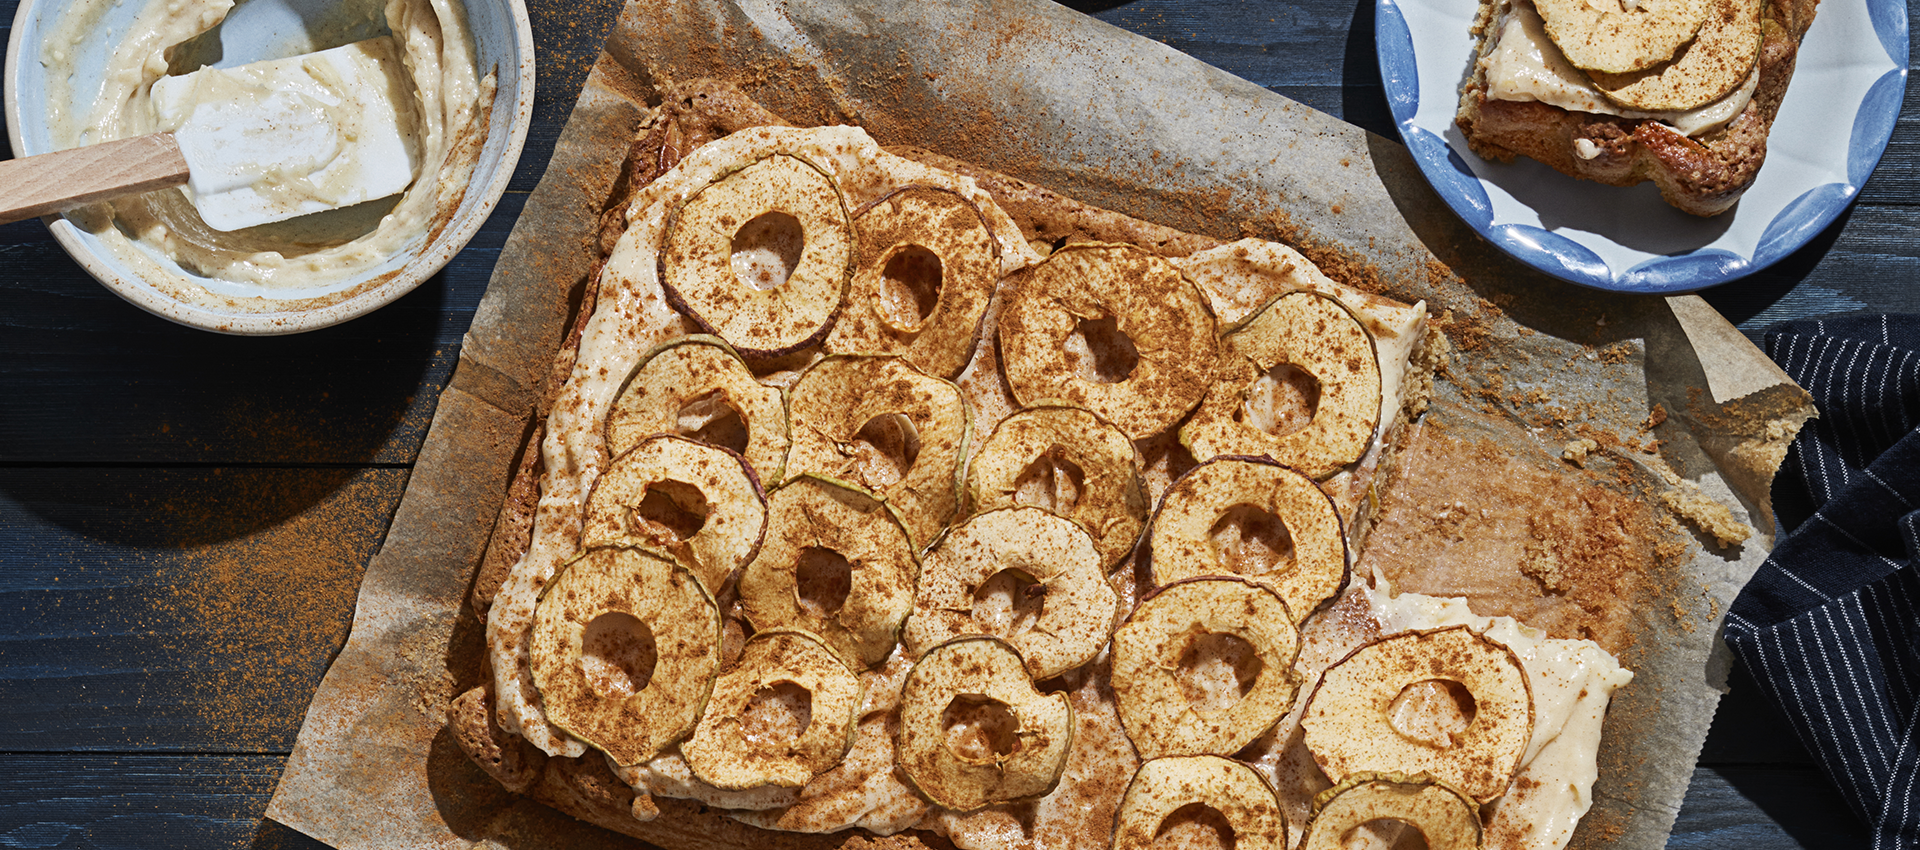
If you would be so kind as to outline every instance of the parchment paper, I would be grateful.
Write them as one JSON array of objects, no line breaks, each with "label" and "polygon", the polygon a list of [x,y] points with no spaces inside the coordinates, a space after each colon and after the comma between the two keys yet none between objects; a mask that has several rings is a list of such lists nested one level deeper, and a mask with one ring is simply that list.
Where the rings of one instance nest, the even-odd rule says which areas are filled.
[{"label": "parchment paper", "polygon": [[1153,43],[1044,1],[1002,0],[902,4],[888,0],[634,2],[626,8],[502,256],[382,551],[369,564],[350,639],[314,699],[267,816],[337,847],[551,847],[630,842],[505,793],[466,761],[443,728],[445,703],[479,681],[480,627],[463,600],[539,398],[551,389],[552,351],[593,261],[594,222],[645,109],[678,80],[723,78],[797,123],[859,122],[884,144],[926,147],[1142,218],[1227,240],[1248,234],[1292,243],[1336,277],[1409,301],[1424,300],[1459,350],[1437,391],[1440,401],[1502,410],[1550,443],[1581,432],[1662,441],[1643,478],[1657,492],[1664,468],[1731,506],[1763,532],[1744,544],[1720,549],[1697,539],[1676,574],[1651,577],[1674,591],[1671,609],[1640,613],[1635,644],[1623,660],[1638,674],[1610,711],[1595,802],[1574,846],[1663,847],[1724,684],[1719,618],[1771,545],[1767,487],[1786,442],[1811,410],[1803,392],[1699,298],[1614,295],[1564,285],[1504,257],[1461,224],[1427,186],[1402,147]]}]

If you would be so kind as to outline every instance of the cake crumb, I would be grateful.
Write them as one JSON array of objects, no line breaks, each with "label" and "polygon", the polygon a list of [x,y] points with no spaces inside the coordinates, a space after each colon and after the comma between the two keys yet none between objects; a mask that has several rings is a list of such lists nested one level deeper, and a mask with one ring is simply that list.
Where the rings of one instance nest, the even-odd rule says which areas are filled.
[{"label": "cake crumb", "polygon": [[1552,541],[1564,538],[1565,532],[1554,528],[1551,520],[1545,516],[1535,516],[1528,519],[1529,531],[1532,538],[1524,547],[1524,557],[1520,564],[1521,572],[1539,582],[1543,589],[1550,593],[1564,593],[1569,587],[1565,566],[1552,545]]},{"label": "cake crumb", "polygon": [[1660,503],[1672,513],[1714,539],[1719,548],[1728,548],[1742,543],[1753,535],[1753,529],[1737,518],[1729,507],[1703,491],[1698,483],[1683,478],[1670,467],[1657,459],[1649,458],[1651,468],[1672,488],[1660,494]]},{"label": "cake crumb", "polygon": [[1570,441],[1565,445],[1561,454],[1562,459],[1578,466],[1584,467],[1586,459],[1599,448],[1599,444],[1593,439],[1583,437]]},{"label": "cake crumb", "polygon": [[1753,533],[1752,528],[1736,518],[1728,507],[1704,493],[1693,482],[1681,481],[1672,489],[1661,494],[1661,501],[1664,506],[1713,538],[1722,549],[1745,542]]},{"label": "cake crumb", "polygon": [[1422,325],[1422,342],[1411,352],[1403,403],[1403,410],[1408,420],[1418,419],[1427,410],[1435,391],[1435,376],[1446,370],[1453,346],[1436,322],[1430,321]]}]

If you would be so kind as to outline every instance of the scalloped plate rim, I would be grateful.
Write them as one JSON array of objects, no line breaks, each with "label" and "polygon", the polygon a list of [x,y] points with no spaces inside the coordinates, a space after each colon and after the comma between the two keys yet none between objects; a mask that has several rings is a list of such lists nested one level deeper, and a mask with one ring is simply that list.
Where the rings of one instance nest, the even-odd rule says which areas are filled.
[{"label": "scalloped plate rim", "polygon": [[[1602,238],[1578,229],[1544,227],[1538,222],[1503,218],[1489,197],[1497,189],[1490,181],[1456,165],[1478,159],[1456,134],[1438,133],[1418,121],[1422,95],[1429,91],[1457,102],[1456,80],[1441,85],[1421,86],[1418,62],[1422,44],[1401,10],[1402,0],[1376,0],[1375,37],[1380,74],[1394,124],[1424,177],[1454,213],[1479,234],[1517,260],[1561,280],[1596,289],[1643,293],[1674,293],[1694,291],[1734,281],[1784,259],[1831,224],[1859,194],[1860,185],[1845,177],[1805,184],[1786,201],[1758,211],[1747,226],[1758,230],[1751,252],[1732,251],[1711,241],[1673,253],[1651,253],[1624,265],[1599,261],[1608,273],[1603,279],[1594,272],[1593,256],[1583,257],[1516,235],[1537,229],[1591,252]],[[1852,133],[1834,143],[1844,171],[1858,170],[1847,165],[1861,161],[1876,167],[1889,142],[1904,97],[1886,97],[1888,79],[1897,78],[1897,93],[1904,94],[1907,69],[1888,60],[1888,70],[1876,75],[1852,115]],[[1874,12],[1881,6],[1905,6],[1904,0],[1868,0],[1872,7],[1861,10],[1881,43],[1906,40],[1906,33],[1882,31]],[[1570,191],[1615,189],[1552,174],[1571,183]],[[1409,0],[1413,3],[1458,5],[1462,0]],[[1459,38],[1471,47],[1471,36],[1462,29]],[[1869,105],[1878,109],[1873,115],[1860,111]],[[1612,244],[1613,253],[1631,252]]]}]

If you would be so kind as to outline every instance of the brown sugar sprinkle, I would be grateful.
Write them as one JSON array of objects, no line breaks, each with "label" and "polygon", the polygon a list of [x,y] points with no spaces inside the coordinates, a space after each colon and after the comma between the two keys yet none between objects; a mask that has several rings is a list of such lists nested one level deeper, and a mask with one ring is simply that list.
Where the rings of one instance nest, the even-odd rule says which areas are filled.
[{"label": "brown sugar sprinkle", "polygon": [[1439,407],[1407,441],[1392,479],[1384,484],[1379,515],[1355,574],[1366,574],[1378,566],[1400,592],[1466,596],[1473,611],[1484,616],[1510,616],[1559,638],[1589,638],[1617,655],[1632,642],[1631,603],[1654,590],[1645,581],[1659,557],[1654,547],[1658,523],[1650,505],[1616,488],[1618,484],[1553,459],[1518,457],[1512,447],[1523,442],[1475,432],[1506,427],[1457,407]]},{"label": "brown sugar sprinkle", "polygon": [[1669,602],[1670,611],[1674,619],[1684,631],[1690,634],[1694,632],[1697,626],[1692,618],[1692,614],[1679,599],[1674,599]]},{"label": "brown sugar sprinkle", "polygon": [[1461,314],[1451,310],[1446,310],[1431,320],[1448,338],[1455,349],[1465,352],[1476,352],[1484,349],[1492,333],[1489,323],[1484,317],[1468,314]]},{"label": "brown sugar sprinkle", "polygon": [[1630,362],[1635,349],[1632,343],[1623,341],[1601,348],[1596,354],[1601,362],[1610,365],[1618,365]]}]

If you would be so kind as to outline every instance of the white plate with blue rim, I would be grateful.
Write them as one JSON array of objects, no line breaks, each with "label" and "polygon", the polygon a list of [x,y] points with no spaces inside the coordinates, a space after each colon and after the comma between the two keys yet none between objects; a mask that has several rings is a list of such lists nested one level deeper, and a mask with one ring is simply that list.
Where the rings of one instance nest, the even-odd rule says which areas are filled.
[{"label": "white plate with blue rim", "polygon": [[1506,165],[1474,155],[1454,122],[1460,87],[1478,45],[1470,30],[1479,0],[1377,0],[1375,34],[1382,77],[1394,121],[1424,175],[1449,206],[1480,234],[1517,259],[1561,279],[1604,290],[1652,293],[1686,292],[1719,285],[1763,269],[1798,249],[1832,222],[1856,196],[1888,144],[1904,98],[1908,46],[1906,0],[1824,1],[1802,41],[1793,78],[1770,133],[1768,156],[1754,183],[1731,211],[1704,220],[1667,206],[1650,181],[1626,189],[1577,180],[1523,156]]}]

